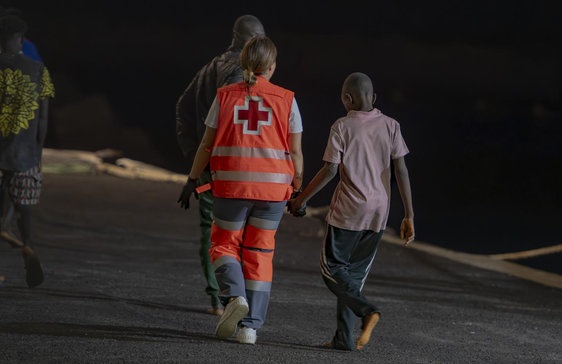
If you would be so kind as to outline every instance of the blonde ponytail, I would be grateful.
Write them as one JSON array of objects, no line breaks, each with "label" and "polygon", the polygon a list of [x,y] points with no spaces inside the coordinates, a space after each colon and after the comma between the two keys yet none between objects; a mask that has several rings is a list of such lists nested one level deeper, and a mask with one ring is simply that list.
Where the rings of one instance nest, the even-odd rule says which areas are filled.
[{"label": "blonde ponytail", "polygon": [[273,42],[265,36],[251,38],[246,43],[240,54],[240,65],[243,70],[243,79],[246,84],[248,94],[251,98],[250,92],[250,88],[258,83],[257,75],[259,75],[266,71],[276,62],[277,50]]},{"label": "blonde ponytail", "polygon": [[243,75],[243,79],[248,85],[250,87],[256,84],[257,84],[258,80],[256,75],[253,70],[249,70],[245,69]]}]

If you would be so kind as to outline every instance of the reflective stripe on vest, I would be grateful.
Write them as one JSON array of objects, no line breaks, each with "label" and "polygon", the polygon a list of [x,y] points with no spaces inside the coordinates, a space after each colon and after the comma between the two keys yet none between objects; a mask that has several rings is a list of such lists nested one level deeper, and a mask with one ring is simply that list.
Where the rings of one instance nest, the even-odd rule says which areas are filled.
[{"label": "reflective stripe on vest", "polygon": [[214,181],[230,181],[253,182],[278,183],[283,184],[291,184],[293,177],[292,175],[283,174],[277,173],[255,172],[235,171],[215,171],[213,175]]},{"label": "reflective stripe on vest", "polygon": [[266,158],[284,160],[288,161],[292,161],[290,153],[287,151],[268,148],[237,147],[230,147],[218,146],[213,148],[212,156],[243,157],[258,158]]}]

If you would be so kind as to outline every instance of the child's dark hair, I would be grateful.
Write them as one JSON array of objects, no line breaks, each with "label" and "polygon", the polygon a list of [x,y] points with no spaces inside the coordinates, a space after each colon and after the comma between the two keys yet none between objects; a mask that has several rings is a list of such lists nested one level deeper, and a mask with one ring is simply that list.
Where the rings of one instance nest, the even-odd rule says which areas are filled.
[{"label": "child's dark hair", "polygon": [[0,19],[0,34],[4,40],[10,39],[12,37],[16,34],[24,34],[27,32],[28,28],[25,22],[20,18],[14,15],[8,15]]},{"label": "child's dark hair", "polygon": [[252,38],[246,42],[240,54],[240,65],[244,72],[243,76],[247,86],[248,94],[250,94],[250,87],[254,85],[258,82],[257,75],[259,75],[266,71],[275,63],[277,55],[277,50],[273,42],[267,36],[261,36]]}]

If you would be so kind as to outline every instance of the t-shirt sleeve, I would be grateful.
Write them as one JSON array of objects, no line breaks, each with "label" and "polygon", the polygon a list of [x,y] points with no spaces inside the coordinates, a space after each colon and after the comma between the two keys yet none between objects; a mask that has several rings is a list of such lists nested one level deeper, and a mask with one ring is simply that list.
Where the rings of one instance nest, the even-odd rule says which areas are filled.
[{"label": "t-shirt sleeve", "polygon": [[219,118],[220,107],[218,103],[218,99],[219,98],[215,97],[206,118],[205,123],[206,126],[216,129],[218,128],[218,116]]},{"label": "t-shirt sleeve", "polygon": [[392,145],[391,154],[392,159],[397,159],[403,157],[407,154],[409,153],[409,149],[408,149],[404,140],[401,133],[400,126],[397,122],[396,125],[397,123],[393,137],[393,141]]},{"label": "t-shirt sleeve", "polygon": [[45,67],[44,66],[43,76],[42,74],[40,85],[40,99],[43,100],[48,97],[50,97],[54,98],[55,96],[55,89],[51,79],[50,74],[47,68]]},{"label": "t-shirt sleeve", "polygon": [[298,105],[296,101],[296,98],[293,98],[291,109],[291,112],[289,122],[289,132],[292,133],[302,133],[303,131],[303,126],[302,119]]},{"label": "t-shirt sleeve", "polygon": [[344,140],[340,135],[336,129],[336,128],[332,127],[329,138],[328,143],[324,154],[323,161],[336,164],[340,164],[345,146]]}]

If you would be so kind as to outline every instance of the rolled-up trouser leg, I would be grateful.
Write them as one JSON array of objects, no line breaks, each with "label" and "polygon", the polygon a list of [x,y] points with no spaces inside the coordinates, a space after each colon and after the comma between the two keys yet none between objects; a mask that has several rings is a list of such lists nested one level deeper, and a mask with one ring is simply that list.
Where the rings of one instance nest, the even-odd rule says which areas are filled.
[{"label": "rolled-up trouser leg", "polygon": [[[219,288],[209,254],[209,250],[211,246],[211,230],[213,218],[213,197],[212,192],[208,191],[199,194],[199,204],[200,226],[201,234],[199,254],[202,268],[207,284],[206,293],[211,296],[211,303],[213,307],[219,306],[220,302],[218,295]],[[212,181],[210,171],[206,170],[201,175],[199,179],[200,186]]]},{"label": "rolled-up trouser leg", "polygon": [[286,202],[274,202],[254,201],[254,207],[251,211],[246,226],[242,252],[242,259],[244,263],[243,269],[246,286],[246,294],[248,299],[250,310],[247,316],[242,320],[240,325],[248,328],[259,329],[264,323],[268,308],[273,272],[273,267],[272,263],[275,246],[275,234],[282,216]]},{"label": "rolled-up trouser leg", "polygon": [[249,213],[252,204],[244,200],[220,198],[215,198],[213,208],[214,220],[211,231],[211,247],[209,251],[215,274],[219,287],[219,298],[225,307],[228,303],[229,298],[234,297],[242,296],[246,298],[245,283],[241,265],[241,248],[244,232],[245,220]]}]

